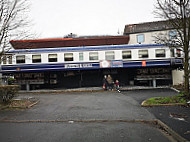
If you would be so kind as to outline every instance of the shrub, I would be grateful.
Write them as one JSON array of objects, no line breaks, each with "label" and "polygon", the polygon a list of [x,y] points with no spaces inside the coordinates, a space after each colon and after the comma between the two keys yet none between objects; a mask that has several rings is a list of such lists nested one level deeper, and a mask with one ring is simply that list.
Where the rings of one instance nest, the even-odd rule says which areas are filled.
[{"label": "shrub", "polygon": [[0,85],[0,102],[3,103],[9,103],[18,91],[19,90],[19,86],[17,85]]}]

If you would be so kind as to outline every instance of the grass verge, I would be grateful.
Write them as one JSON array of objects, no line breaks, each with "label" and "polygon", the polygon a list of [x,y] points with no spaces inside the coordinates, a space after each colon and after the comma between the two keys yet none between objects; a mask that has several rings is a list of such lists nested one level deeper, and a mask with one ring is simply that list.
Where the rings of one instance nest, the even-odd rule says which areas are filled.
[{"label": "grass verge", "polygon": [[8,104],[0,103],[0,110],[13,110],[24,109],[32,107],[34,105],[39,101],[37,100],[23,99],[19,100],[13,100]]},{"label": "grass verge", "polygon": [[189,100],[186,100],[183,94],[180,94],[180,95],[168,97],[156,97],[145,100],[142,104],[142,106],[150,106],[165,105],[170,105],[177,104],[186,105],[188,101]]}]

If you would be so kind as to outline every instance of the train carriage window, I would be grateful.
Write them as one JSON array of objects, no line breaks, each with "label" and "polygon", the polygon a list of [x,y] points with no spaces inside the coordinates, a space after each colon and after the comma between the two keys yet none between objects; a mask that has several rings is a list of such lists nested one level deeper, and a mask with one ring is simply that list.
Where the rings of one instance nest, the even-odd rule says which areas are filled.
[{"label": "train carriage window", "polygon": [[165,49],[156,49],[155,54],[156,52],[156,57],[165,57]]},{"label": "train carriage window", "polygon": [[7,64],[7,56],[4,55],[2,58],[3,64]]},{"label": "train carriage window", "polygon": [[125,59],[131,59],[131,51],[122,51],[122,58]]},{"label": "train carriage window", "polygon": [[98,52],[90,52],[89,55],[89,60],[98,60]]},{"label": "train carriage window", "polygon": [[64,56],[64,60],[67,61],[73,61],[73,53],[65,53]]},{"label": "train carriage window", "polygon": [[176,49],[176,53],[177,57],[181,57],[181,49]]},{"label": "train carriage window", "polygon": [[139,53],[139,58],[148,58],[148,50],[139,50],[138,55]]},{"label": "train carriage window", "polygon": [[11,64],[12,64],[12,55],[8,56],[8,63]]},{"label": "train carriage window", "polygon": [[41,63],[41,55],[32,55],[32,63]]},{"label": "train carriage window", "polygon": [[57,62],[57,54],[49,54],[48,57],[48,61],[51,62]]},{"label": "train carriage window", "polygon": [[114,51],[109,51],[105,52],[105,59],[108,60],[114,60],[115,59],[115,55]]},{"label": "train carriage window", "polygon": [[83,53],[79,53],[79,61],[83,61],[84,59]]},{"label": "train carriage window", "polygon": [[173,57],[174,57],[174,49],[170,49],[170,56]]},{"label": "train carriage window", "polygon": [[25,55],[19,55],[21,56],[16,56],[16,63],[25,63]]}]

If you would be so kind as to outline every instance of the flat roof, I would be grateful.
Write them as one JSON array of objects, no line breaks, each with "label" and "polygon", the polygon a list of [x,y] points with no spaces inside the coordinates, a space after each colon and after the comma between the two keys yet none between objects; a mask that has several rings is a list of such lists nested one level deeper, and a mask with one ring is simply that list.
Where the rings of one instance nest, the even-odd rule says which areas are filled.
[{"label": "flat roof", "polygon": [[10,41],[10,42],[14,49],[27,49],[44,48],[49,48],[66,47],[70,47],[87,46],[91,46],[108,45],[115,45],[128,44],[129,40],[129,36],[127,35],[123,36],[110,36],[92,37],[74,38],[64,38],[46,39],[41,39],[23,40],[14,40]]}]

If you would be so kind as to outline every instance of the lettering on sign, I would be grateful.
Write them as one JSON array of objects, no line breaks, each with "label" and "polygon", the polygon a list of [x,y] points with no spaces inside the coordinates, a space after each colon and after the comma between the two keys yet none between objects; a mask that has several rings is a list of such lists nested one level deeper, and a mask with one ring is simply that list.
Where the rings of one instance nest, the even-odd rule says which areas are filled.
[{"label": "lettering on sign", "polygon": [[87,64],[65,64],[65,68],[89,68],[93,67],[91,63]]}]

